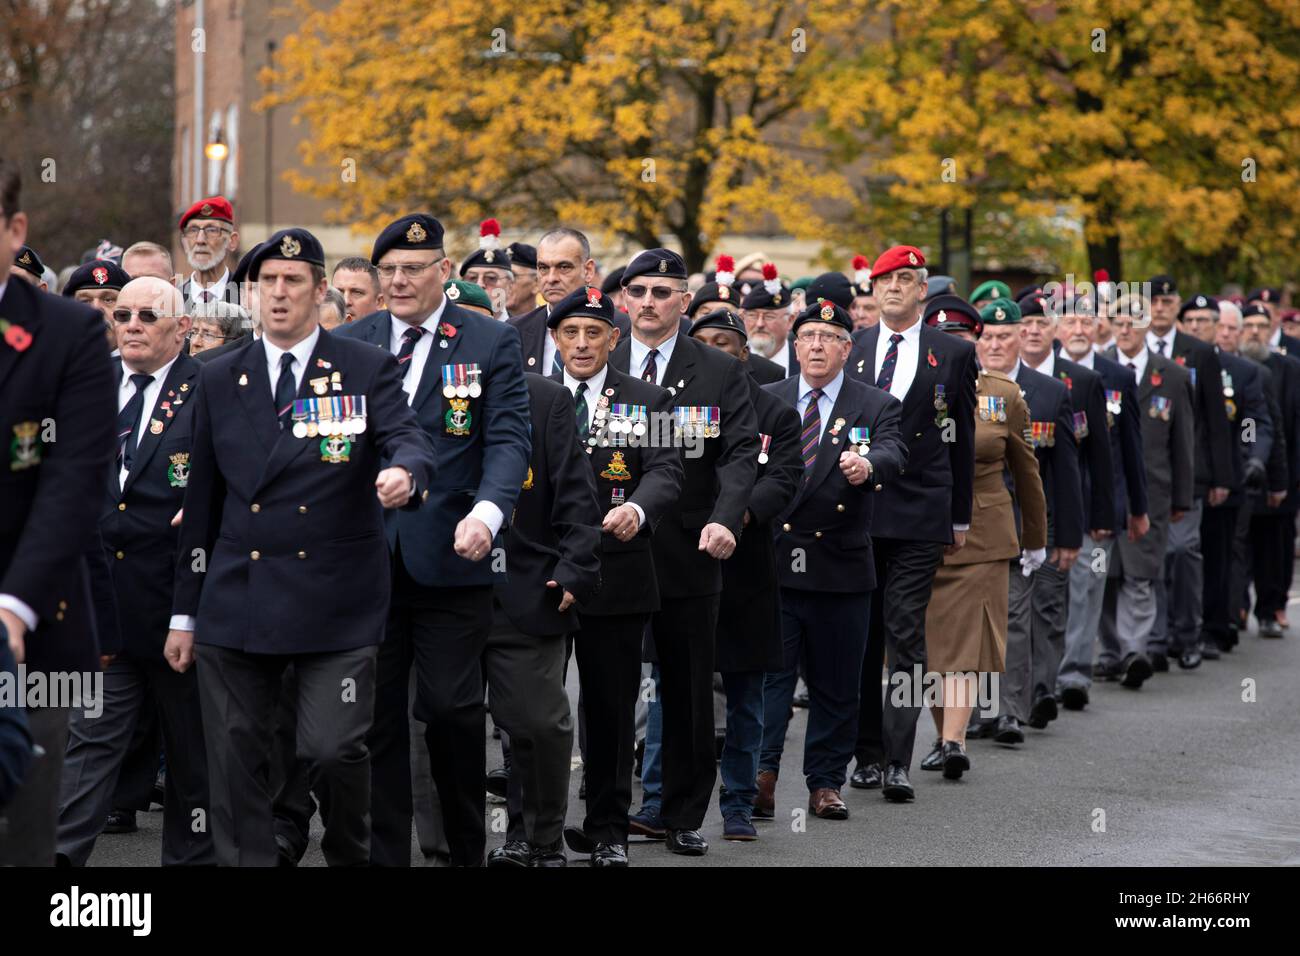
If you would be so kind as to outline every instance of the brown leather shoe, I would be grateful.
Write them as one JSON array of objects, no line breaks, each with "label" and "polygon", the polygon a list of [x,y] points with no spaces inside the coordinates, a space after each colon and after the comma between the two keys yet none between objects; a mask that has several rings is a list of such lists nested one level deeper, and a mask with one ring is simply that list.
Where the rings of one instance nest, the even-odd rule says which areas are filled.
[{"label": "brown leather shoe", "polygon": [[774,793],[777,777],[774,771],[762,771],[758,774],[757,781],[758,792],[754,800],[752,817],[760,819],[773,819],[775,812],[775,802]]},{"label": "brown leather shoe", "polygon": [[819,788],[810,793],[809,808],[816,816],[822,819],[839,820],[849,819],[849,810],[842,800],[838,790],[830,788]]}]

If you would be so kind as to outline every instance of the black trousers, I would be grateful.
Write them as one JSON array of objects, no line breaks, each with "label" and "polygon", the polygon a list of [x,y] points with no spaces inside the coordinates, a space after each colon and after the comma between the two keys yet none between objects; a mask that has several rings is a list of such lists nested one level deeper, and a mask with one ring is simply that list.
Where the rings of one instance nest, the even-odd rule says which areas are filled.
[{"label": "black trousers", "polygon": [[[275,835],[283,844],[290,859],[295,863],[301,860],[308,846],[311,820],[317,809],[310,786],[310,766],[297,758],[297,679],[292,663],[283,673],[280,693],[275,710],[271,772],[271,787],[274,794],[273,809]],[[327,813],[323,797],[320,808],[323,822]]]},{"label": "black trousers", "polygon": [[1276,613],[1286,608],[1294,558],[1294,516],[1290,514],[1257,514],[1251,517],[1250,533],[1253,573],[1256,594],[1255,615],[1258,621],[1273,620]]},{"label": "black trousers", "polygon": [[882,695],[881,672],[888,651],[891,692],[899,673],[908,675],[902,689],[909,690],[915,664],[924,671],[926,659],[925,615],[931,596],[934,574],[942,561],[944,544],[873,537],[872,542],[877,584],[871,603],[867,648],[861,674],[859,720],[855,755],[858,763],[898,763],[910,769],[920,708],[909,691],[901,704],[892,692]]},{"label": "black trousers", "polygon": [[211,792],[210,822],[218,865],[276,866],[279,856],[275,840],[271,772],[275,710],[280,698],[284,671],[292,663],[297,679],[296,756],[310,767],[310,786],[318,792],[328,794],[330,807],[321,847],[329,865],[366,865],[370,856],[370,758],[364,741],[374,713],[375,645],[345,651],[292,655],[258,655],[199,643],[196,661]]},{"label": "black trousers", "polygon": [[140,704],[139,715],[118,778],[112,801],[112,810],[148,811],[151,805],[154,787],[158,777],[163,741],[158,713],[152,697],[146,695]]},{"label": "black trousers", "polygon": [[649,613],[613,616],[582,616],[580,629],[575,635],[575,650],[587,719],[587,739],[584,763],[587,791],[584,831],[592,841],[626,845],[632,790],[635,742],[635,708],[641,681],[642,640]]},{"label": "black trousers", "polygon": [[[410,713],[427,725],[425,737],[452,865],[481,866],[485,851],[486,710],[482,658],[493,623],[492,587],[429,588],[412,581],[397,553],[394,558],[393,588],[387,631],[378,656],[375,719],[366,741],[371,752],[372,800],[371,862],[378,866],[410,866],[412,845],[412,784],[410,766]],[[416,673],[415,706],[409,708],[409,677],[413,665]]]},{"label": "black trousers", "polygon": [[717,777],[713,691],[715,640],[720,594],[686,597],[665,597],[663,608],[651,616],[651,631],[659,662],[663,727],[662,762],[663,781],[661,818],[668,829],[697,829],[702,825]]},{"label": "black trousers", "polygon": [[1221,645],[1229,640],[1229,623],[1232,619],[1234,601],[1231,586],[1234,541],[1239,507],[1225,505],[1218,507],[1203,507],[1201,522],[1201,550],[1203,557],[1202,640],[1211,639]]}]

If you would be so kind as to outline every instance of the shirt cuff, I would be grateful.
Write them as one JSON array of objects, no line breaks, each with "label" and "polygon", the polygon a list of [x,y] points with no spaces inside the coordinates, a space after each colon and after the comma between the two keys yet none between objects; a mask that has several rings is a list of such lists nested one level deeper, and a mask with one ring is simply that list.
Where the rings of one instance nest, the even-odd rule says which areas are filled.
[{"label": "shirt cuff", "polygon": [[951,529],[955,532],[962,532],[964,533],[969,531],[971,526],[970,524],[954,524]]},{"label": "shirt cuff", "polygon": [[26,626],[29,632],[34,632],[39,622],[39,618],[30,606],[13,595],[7,594],[0,594],[0,608],[8,610],[15,614]]},{"label": "shirt cuff", "polygon": [[195,618],[191,616],[178,614],[170,616],[169,629],[173,630],[188,631],[193,632],[195,629]]},{"label": "shirt cuff", "polygon": [[645,525],[646,522],[644,510],[635,502],[627,502],[627,504],[635,510],[637,514],[639,523],[638,526],[638,533]]},{"label": "shirt cuff", "polygon": [[493,503],[489,501],[483,500],[475,503],[469,513],[470,517],[476,518],[484,523],[488,528],[490,535],[495,538],[504,522],[503,512]]}]

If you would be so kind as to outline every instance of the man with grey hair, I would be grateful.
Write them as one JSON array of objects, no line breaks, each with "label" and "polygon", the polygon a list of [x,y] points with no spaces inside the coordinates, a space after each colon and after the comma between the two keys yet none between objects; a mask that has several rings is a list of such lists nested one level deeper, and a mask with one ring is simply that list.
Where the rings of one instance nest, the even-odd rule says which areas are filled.
[{"label": "man with grey hair", "polygon": [[148,276],[155,277],[170,283],[176,282],[170,252],[160,244],[149,241],[140,241],[131,245],[124,251],[121,262],[122,268],[132,279]]},{"label": "man with grey hair", "polygon": [[345,323],[347,312],[347,306],[343,295],[338,289],[331,287],[326,290],[324,298],[318,307],[318,322],[324,330],[334,330]]}]

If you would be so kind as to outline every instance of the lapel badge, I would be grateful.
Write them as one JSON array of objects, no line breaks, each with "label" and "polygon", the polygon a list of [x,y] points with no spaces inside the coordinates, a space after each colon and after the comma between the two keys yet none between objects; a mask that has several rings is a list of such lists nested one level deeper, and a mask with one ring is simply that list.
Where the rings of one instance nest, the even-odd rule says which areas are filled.
[{"label": "lapel badge", "polygon": [[187,392],[189,389],[189,383],[182,383],[180,386],[180,392]]},{"label": "lapel badge", "polygon": [[248,386],[248,378],[246,373],[241,373],[241,374],[238,380],[238,386]]},{"label": "lapel badge", "polygon": [[615,391],[611,386],[604,391],[605,396],[612,397],[615,393]]},{"label": "lapel badge", "polygon": [[317,358],[316,363],[317,367],[326,369],[330,369],[332,367],[331,363],[327,361],[322,358]]},{"label": "lapel badge", "polygon": [[333,371],[330,378],[333,391],[342,391],[341,380],[341,373],[338,371]]},{"label": "lapel badge", "polygon": [[150,423],[150,433],[153,435],[159,435],[163,430],[164,424],[161,420],[153,419]]},{"label": "lapel badge", "polygon": [[536,364],[536,356],[530,356],[527,363],[530,367]]},{"label": "lapel badge", "polygon": [[865,359],[860,359],[856,367],[856,371],[860,374],[864,372]]},{"label": "lapel badge", "polygon": [[326,395],[328,388],[328,378],[323,376],[322,377],[311,379],[309,383],[314,393],[319,396]]}]

